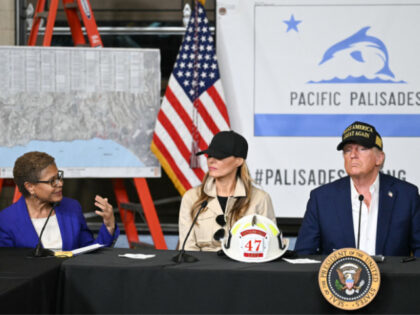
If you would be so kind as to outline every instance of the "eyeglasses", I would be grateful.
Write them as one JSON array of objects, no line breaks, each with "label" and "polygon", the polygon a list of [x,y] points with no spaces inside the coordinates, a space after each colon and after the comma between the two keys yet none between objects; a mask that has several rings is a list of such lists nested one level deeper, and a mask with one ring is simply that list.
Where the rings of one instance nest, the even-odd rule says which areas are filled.
[{"label": "eyeglasses", "polygon": [[34,183],[42,183],[49,184],[53,187],[56,187],[63,181],[64,173],[62,170],[59,170],[56,177],[53,178],[49,180],[39,180]]},{"label": "eyeglasses", "polygon": [[226,222],[223,214],[216,216],[216,221],[222,228],[216,231],[213,237],[216,241],[220,241],[225,235],[225,229],[223,228],[226,224]]}]

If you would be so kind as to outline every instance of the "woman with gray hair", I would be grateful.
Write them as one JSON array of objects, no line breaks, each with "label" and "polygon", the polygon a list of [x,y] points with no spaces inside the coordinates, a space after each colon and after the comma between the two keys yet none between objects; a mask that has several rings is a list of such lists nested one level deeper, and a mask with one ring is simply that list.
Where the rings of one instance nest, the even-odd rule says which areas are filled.
[{"label": "woman with gray hair", "polygon": [[[95,212],[103,218],[103,223],[96,240],[94,238],[85,221],[80,204],[75,200],[62,196],[63,180],[63,171],[57,169],[54,158],[46,153],[34,151],[24,154],[15,161],[13,172],[14,180],[22,196],[18,201],[0,212],[0,247],[18,247],[35,248],[38,243],[39,236],[44,225],[45,229],[42,238],[42,247],[58,251],[62,250],[66,251],[97,243],[110,246],[119,235],[119,231],[116,225],[112,207],[107,199],[96,195],[94,205],[101,210]],[[51,211],[50,218],[47,225],[46,222]]]}]

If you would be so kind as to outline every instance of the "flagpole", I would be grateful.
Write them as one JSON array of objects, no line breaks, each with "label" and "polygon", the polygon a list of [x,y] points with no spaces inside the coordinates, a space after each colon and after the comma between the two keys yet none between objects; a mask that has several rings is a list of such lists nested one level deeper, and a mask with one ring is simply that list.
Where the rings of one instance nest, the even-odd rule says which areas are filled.
[{"label": "flagpole", "polygon": [[199,151],[198,138],[198,107],[199,105],[198,94],[198,43],[199,45],[198,38],[198,2],[199,1],[195,0],[194,21],[195,19],[193,54],[194,52],[193,74],[192,85],[194,89],[193,113],[192,140],[190,162],[191,169],[200,168],[199,159],[195,154]]}]

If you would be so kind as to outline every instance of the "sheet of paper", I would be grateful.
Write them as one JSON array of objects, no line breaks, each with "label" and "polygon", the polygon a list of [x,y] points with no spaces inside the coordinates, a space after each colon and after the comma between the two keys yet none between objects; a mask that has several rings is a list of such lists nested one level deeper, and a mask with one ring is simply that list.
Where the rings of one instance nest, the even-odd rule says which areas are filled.
[{"label": "sheet of paper", "polygon": [[147,259],[155,257],[155,255],[153,254],[148,254],[150,255],[144,254],[137,254],[128,253],[124,254],[120,254],[117,256],[122,257],[133,259]]},{"label": "sheet of paper", "polygon": [[317,260],[306,258],[293,259],[281,258],[285,261],[292,264],[307,264],[320,263],[322,262]]},{"label": "sheet of paper", "polygon": [[99,249],[97,248],[105,247],[103,246],[105,245],[96,243],[97,244],[94,244],[79,248],[72,251],[73,255],[77,255],[93,251]]}]

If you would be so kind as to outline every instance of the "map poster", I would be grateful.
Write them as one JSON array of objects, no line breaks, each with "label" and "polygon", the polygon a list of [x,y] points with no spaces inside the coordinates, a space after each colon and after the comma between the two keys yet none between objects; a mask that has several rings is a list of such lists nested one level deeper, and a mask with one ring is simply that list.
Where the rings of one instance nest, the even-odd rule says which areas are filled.
[{"label": "map poster", "polygon": [[53,156],[59,169],[64,170],[66,177],[80,178],[89,177],[160,177],[160,165],[150,149],[155,120],[160,106],[160,52],[156,49],[138,49],[38,47],[13,47],[1,46],[0,54],[0,178],[11,178],[15,159],[28,151],[43,151]]}]

